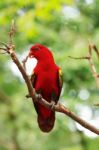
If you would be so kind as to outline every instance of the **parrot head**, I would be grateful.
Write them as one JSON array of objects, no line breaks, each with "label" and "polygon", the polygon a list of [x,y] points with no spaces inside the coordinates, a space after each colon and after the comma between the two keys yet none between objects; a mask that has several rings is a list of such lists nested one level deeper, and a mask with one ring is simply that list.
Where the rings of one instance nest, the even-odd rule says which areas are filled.
[{"label": "parrot head", "polygon": [[51,58],[50,59],[52,58],[53,60],[53,57],[51,51],[46,47],[40,44],[37,44],[33,45],[30,49],[29,53],[29,57],[32,58],[34,57],[35,58],[38,60],[43,60]]}]

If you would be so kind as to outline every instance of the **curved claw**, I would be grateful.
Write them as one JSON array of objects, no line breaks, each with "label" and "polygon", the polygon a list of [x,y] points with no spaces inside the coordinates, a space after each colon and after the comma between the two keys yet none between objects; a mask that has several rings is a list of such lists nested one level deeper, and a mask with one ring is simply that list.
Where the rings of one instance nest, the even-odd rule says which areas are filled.
[{"label": "curved claw", "polygon": [[54,110],[55,105],[55,101],[52,100],[50,104],[51,104],[51,109]]}]

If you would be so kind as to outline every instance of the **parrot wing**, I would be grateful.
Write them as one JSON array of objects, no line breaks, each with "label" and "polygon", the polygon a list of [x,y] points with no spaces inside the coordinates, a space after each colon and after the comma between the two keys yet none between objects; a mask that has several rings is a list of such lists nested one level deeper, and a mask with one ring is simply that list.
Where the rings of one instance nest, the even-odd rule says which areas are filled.
[{"label": "parrot wing", "polygon": [[52,101],[54,101],[56,104],[58,102],[60,95],[63,83],[63,77],[62,70],[59,68],[57,72],[57,82],[58,92],[58,96],[55,91],[52,91],[51,97]]},{"label": "parrot wing", "polygon": [[[53,90],[52,94],[52,99],[56,101],[57,102],[59,98],[62,88],[63,84],[63,74],[61,69],[59,67],[58,74],[58,83],[59,93],[57,97],[56,95]],[[37,75],[33,72],[31,76],[31,82],[34,88],[35,88],[35,84],[37,79]],[[39,94],[42,92],[40,91],[35,91]],[[35,102],[35,104],[36,104],[36,103]],[[37,109],[36,110],[37,112]]]}]

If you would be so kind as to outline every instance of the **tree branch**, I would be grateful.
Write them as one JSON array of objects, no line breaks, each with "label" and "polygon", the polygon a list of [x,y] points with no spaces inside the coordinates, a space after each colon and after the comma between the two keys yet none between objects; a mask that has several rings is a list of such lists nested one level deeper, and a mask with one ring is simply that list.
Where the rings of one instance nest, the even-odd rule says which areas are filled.
[{"label": "tree branch", "polygon": [[89,47],[88,56],[82,57],[75,57],[69,56],[70,58],[75,59],[85,59],[89,61],[90,69],[91,67],[92,74],[96,82],[97,87],[99,88],[99,75],[96,70],[94,63],[94,61],[92,57],[92,51],[95,51],[98,58],[99,58],[99,51],[96,46],[97,45],[91,44],[89,44]]},{"label": "tree branch", "polygon": [[[14,53],[15,45],[14,47],[13,43],[9,43],[11,44],[7,45],[4,51],[5,51],[9,54],[11,58],[18,68],[22,75],[25,81],[26,85],[28,89],[29,94],[32,99],[33,102],[37,101],[39,103],[45,106],[46,108],[51,109],[52,109],[52,105],[44,99],[38,95],[35,91],[35,89],[34,89],[28,76],[26,73],[25,69],[24,68],[20,62],[19,61],[17,57],[15,51]],[[68,116],[74,120],[87,129],[97,134],[98,136],[99,134],[99,129],[96,128],[85,121],[76,115],[67,108],[61,104],[59,103],[53,107],[53,109],[54,111],[62,113]]]}]

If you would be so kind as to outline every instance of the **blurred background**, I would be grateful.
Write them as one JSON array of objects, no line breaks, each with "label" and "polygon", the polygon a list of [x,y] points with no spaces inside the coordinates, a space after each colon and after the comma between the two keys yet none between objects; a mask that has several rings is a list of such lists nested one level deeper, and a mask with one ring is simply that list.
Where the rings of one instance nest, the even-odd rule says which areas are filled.
[{"label": "blurred background", "polygon": [[[4,0],[0,2],[0,41],[7,42],[8,38],[8,34],[12,18],[15,20],[16,28],[16,33],[14,38],[14,42],[16,46],[16,52],[21,62],[24,56],[28,53],[29,48],[35,43],[39,43],[43,44],[51,49],[53,53],[56,63],[63,69],[64,83],[62,93],[60,99],[62,103],[73,111],[78,115],[90,123],[94,125],[99,129],[99,107],[92,106],[93,104],[99,102],[99,92],[97,88],[88,63],[87,60],[74,60],[67,57],[70,56],[86,56],[88,53],[88,42],[91,41],[99,47],[99,0]],[[83,128],[71,119],[63,114],[57,113],[55,126],[52,132],[48,133],[42,133],[38,127],[36,119],[36,113],[32,104],[32,101],[25,98],[25,96],[27,93],[27,89],[23,80],[20,74],[8,55],[0,55],[0,150],[99,150],[99,140],[98,136],[91,132]],[[97,70],[99,71],[98,64],[98,59],[94,53],[94,61],[96,65]]]}]

